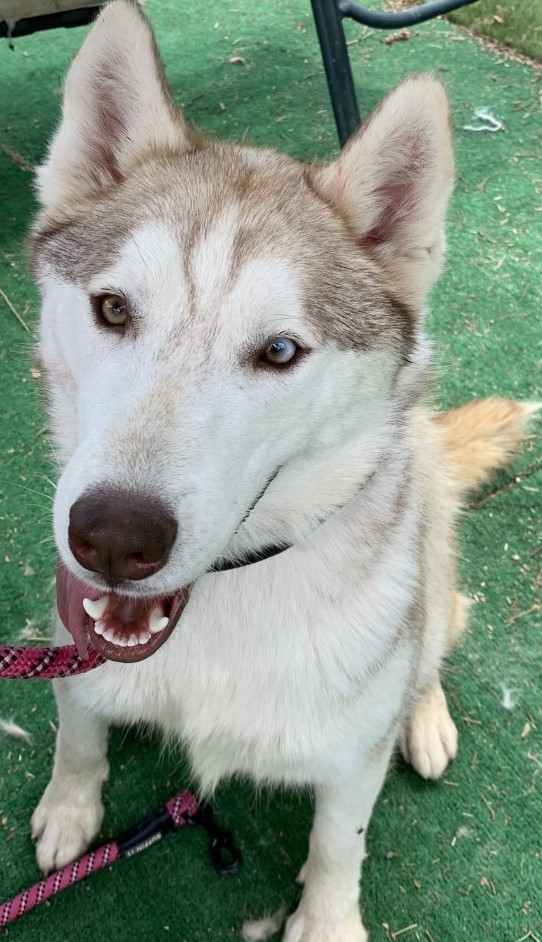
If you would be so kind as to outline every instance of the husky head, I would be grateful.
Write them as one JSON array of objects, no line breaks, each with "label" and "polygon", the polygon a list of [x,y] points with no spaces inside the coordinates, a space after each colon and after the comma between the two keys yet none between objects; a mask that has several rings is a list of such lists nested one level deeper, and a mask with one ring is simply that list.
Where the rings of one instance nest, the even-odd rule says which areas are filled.
[{"label": "husky head", "polygon": [[454,175],[446,96],[439,82],[428,76],[413,77],[394,90],[329,166],[307,166],[271,151],[203,139],[187,126],[171,101],[148,22],[131,0],[115,0],[100,14],[67,76],[61,123],[37,179],[42,208],[33,235],[33,267],[43,298],[39,351],[47,376],[56,443],[63,468],[56,495],[54,521],[59,556],[58,601],[61,617],[83,649],[88,637],[107,658],[133,661],[152,654],[173,629],[194,580],[223,558],[235,558],[266,545],[300,540],[335,507],[348,499],[374,469],[398,424],[419,346],[418,321],[428,291],[439,273],[443,249],[443,221]]}]

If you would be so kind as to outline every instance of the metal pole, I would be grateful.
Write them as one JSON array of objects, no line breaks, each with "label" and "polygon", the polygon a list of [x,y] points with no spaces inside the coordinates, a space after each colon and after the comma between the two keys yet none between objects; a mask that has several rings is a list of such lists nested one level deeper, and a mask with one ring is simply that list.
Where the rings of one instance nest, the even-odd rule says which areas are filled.
[{"label": "metal pole", "polygon": [[386,13],[368,9],[362,6],[354,0],[331,0],[330,5],[338,5],[340,14],[370,27],[383,29],[402,28],[424,22],[435,17],[476,2],[478,0],[431,0],[418,6],[394,13]]},{"label": "metal pole", "polygon": [[336,0],[311,0],[323,61],[341,147],[360,124],[360,117],[342,22],[342,15]]}]

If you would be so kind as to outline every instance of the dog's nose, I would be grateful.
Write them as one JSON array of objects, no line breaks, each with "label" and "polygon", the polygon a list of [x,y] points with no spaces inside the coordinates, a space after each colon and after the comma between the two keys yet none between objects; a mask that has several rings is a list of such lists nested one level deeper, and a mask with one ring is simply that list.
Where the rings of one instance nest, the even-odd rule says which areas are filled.
[{"label": "dog's nose", "polygon": [[177,522],[168,509],[157,499],[144,494],[102,489],[86,493],[71,506],[68,536],[70,549],[76,560],[86,569],[103,575],[111,585],[125,579],[132,580],[144,579],[161,569],[166,563],[177,535]]}]

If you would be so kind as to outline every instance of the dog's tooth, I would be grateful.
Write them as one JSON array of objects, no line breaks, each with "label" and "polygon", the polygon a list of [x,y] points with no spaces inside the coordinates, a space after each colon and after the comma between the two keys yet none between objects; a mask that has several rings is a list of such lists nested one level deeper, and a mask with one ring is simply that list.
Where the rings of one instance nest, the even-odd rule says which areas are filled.
[{"label": "dog's tooth", "polygon": [[108,601],[108,596],[106,595],[96,600],[84,598],[82,603],[85,611],[94,621],[101,619],[107,607]]},{"label": "dog's tooth", "polygon": [[160,632],[168,625],[169,619],[165,616],[161,607],[156,607],[151,612],[149,622],[149,629],[152,634]]},{"label": "dog's tooth", "polygon": [[145,644],[149,641],[152,636],[150,632],[150,631],[145,630],[140,633],[139,640],[138,638],[140,644]]},{"label": "dog's tooth", "polygon": [[166,628],[169,623],[169,619],[165,616],[164,616],[154,624],[150,624],[150,630],[152,634],[158,633]]},{"label": "dog's tooth", "polygon": [[127,641],[127,646],[131,646],[129,647],[135,646],[139,643],[137,638],[135,634],[131,634]]},{"label": "dog's tooth", "polygon": [[101,620],[99,620],[95,622],[94,627],[94,631],[99,635],[104,635],[106,628],[105,622]]}]

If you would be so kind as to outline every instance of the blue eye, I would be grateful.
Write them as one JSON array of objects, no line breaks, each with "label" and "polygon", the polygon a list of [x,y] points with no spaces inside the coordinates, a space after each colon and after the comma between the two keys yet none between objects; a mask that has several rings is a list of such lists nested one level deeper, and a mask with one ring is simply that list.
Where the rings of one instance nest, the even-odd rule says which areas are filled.
[{"label": "blue eye", "polygon": [[260,359],[267,364],[278,367],[289,365],[295,360],[301,349],[296,342],[289,338],[278,337],[272,340],[260,355]]}]

